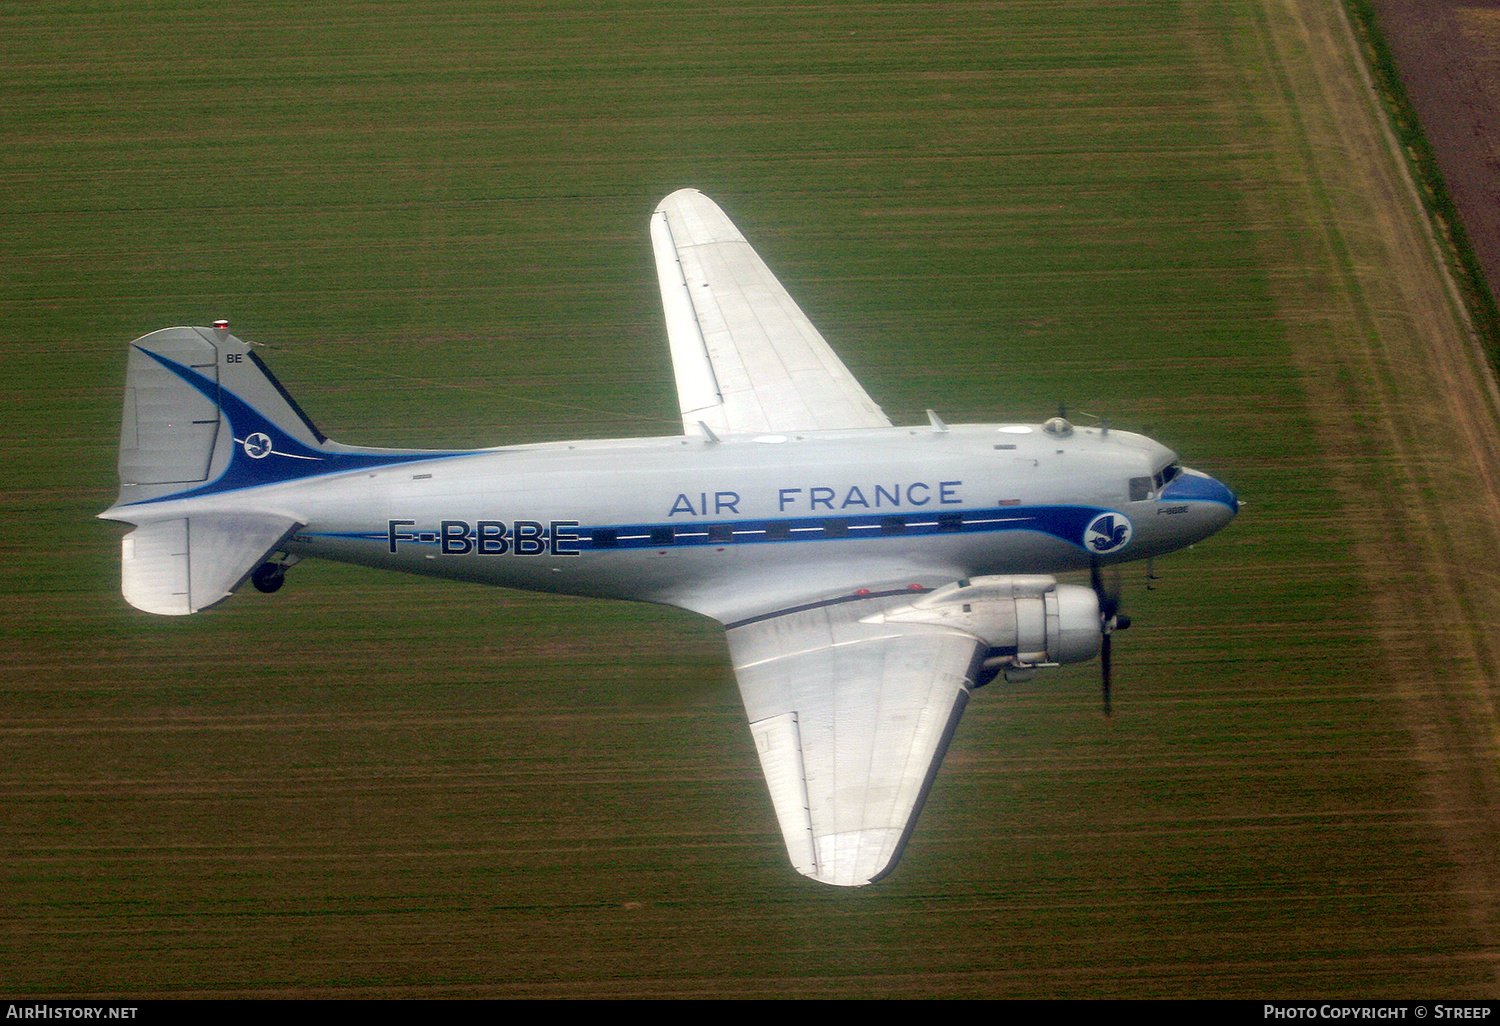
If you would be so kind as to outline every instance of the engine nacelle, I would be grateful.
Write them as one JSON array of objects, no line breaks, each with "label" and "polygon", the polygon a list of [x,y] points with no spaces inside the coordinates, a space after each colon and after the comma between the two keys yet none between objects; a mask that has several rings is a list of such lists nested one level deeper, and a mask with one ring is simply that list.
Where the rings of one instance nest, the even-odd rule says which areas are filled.
[{"label": "engine nacelle", "polygon": [[984,666],[993,671],[1004,669],[1011,679],[1032,668],[1090,660],[1099,653],[1104,635],[1097,594],[1089,587],[1061,584],[1045,575],[979,577],[958,581],[922,596],[911,604],[867,618],[864,622],[918,623],[957,630],[974,636],[990,646]]}]

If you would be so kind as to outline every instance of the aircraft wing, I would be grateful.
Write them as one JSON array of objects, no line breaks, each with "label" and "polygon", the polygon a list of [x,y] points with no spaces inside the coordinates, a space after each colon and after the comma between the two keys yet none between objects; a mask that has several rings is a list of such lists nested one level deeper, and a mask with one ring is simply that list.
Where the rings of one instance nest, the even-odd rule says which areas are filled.
[{"label": "aircraft wing", "polygon": [[700,422],[714,432],[779,432],[820,429],[889,427],[890,423],[721,209],[698,191],[685,188],[664,199],[652,216],[651,231],[684,427],[690,433],[698,433]]},{"label": "aircraft wing", "polygon": [[913,828],[967,700],[988,644],[960,630],[917,624],[867,624],[860,620],[892,604],[859,599],[801,607],[728,626],[729,647],[750,726],[792,863],[803,874],[833,885],[856,886],[878,880],[893,868]]}]

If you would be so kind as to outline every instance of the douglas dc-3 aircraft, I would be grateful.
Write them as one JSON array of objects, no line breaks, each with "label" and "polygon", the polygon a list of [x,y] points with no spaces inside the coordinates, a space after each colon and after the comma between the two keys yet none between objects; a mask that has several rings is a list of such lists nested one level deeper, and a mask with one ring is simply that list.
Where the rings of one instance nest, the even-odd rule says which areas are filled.
[{"label": "douglas dc-3 aircraft", "polygon": [[[1042,667],[1103,657],[1107,708],[1109,633],[1127,622],[1100,581],[1099,566],[1169,553],[1213,534],[1235,517],[1239,501],[1220,481],[1180,465],[1174,452],[1136,433],[1074,426],[1060,416],[1043,424],[951,425],[892,426],[723,212],[699,192],[684,189],[663,200],[650,222],[685,435],[527,445],[470,451],[398,450],[341,445],[320,434],[247,344],[226,325],[160,329],[131,343],[119,463],[121,496],[101,517],[138,525],[123,540],[123,594],[132,605],[155,614],[187,614],[217,604],[248,579],[273,592],[292,563],[309,556],[522,589],[663,603],[699,612],[723,623],[750,727],[793,866],[826,884],[861,886],[889,874],[907,841],[971,690],[1002,673],[1014,681]],[[1057,583],[1053,573],[1090,570],[1093,587]]]}]

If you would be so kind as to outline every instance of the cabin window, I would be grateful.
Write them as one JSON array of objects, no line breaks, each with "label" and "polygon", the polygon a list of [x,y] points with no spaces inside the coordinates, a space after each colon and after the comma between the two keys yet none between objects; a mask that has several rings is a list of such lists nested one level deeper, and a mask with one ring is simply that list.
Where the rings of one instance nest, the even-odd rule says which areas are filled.
[{"label": "cabin window", "polygon": [[961,530],[963,525],[962,514],[950,512],[939,514],[937,518],[937,524],[939,532],[957,532]]},{"label": "cabin window", "polygon": [[618,546],[618,536],[616,531],[611,529],[597,529],[591,532],[591,540],[593,548],[612,548]]},{"label": "cabin window", "polygon": [[768,524],[765,531],[766,539],[778,541],[789,540],[791,533],[791,527],[789,523],[785,522],[774,522]]},{"label": "cabin window", "polygon": [[848,535],[849,531],[849,526],[847,520],[837,519],[831,519],[823,522],[823,532],[825,537],[844,537]]},{"label": "cabin window", "polygon": [[653,527],[650,531],[650,542],[654,545],[671,545],[674,540],[674,529],[670,526],[663,526],[661,527]]},{"label": "cabin window", "polygon": [[731,525],[723,524],[711,525],[708,529],[708,541],[715,543],[727,543],[733,541],[733,529]]},{"label": "cabin window", "polygon": [[881,517],[880,526],[882,535],[893,535],[906,533],[906,522],[903,517],[895,516]]}]

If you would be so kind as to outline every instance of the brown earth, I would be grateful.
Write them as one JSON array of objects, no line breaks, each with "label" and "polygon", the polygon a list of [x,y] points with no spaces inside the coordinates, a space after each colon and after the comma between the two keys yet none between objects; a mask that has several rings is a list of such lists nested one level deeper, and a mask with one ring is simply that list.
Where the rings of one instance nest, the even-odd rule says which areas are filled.
[{"label": "brown earth", "polygon": [[1462,217],[1464,226],[1492,290],[1500,288],[1500,155],[1495,128],[1500,110],[1500,0],[1372,0],[1383,34],[1396,59],[1404,85],[1429,143],[1434,147],[1446,185]]},{"label": "brown earth", "polygon": [[[1259,36],[1268,62],[1282,77],[1283,107],[1259,113],[1307,133],[1300,166],[1288,168],[1287,201],[1307,205],[1308,223],[1321,226],[1312,244],[1339,270],[1334,281],[1319,282],[1296,265],[1277,268],[1278,300],[1293,336],[1314,420],[1347,509],[1346,521],[1372,597],[1369,627],[1380,642],[1385,682],[1371,682],[1370,701],[1395,696],[1427,776],[1435,819],[1454,865],[1453,891],[1467,898],[1471,924],[1495,971],[1500,971],[1500,733],[1496,710],[1500,655],[1491,633],[1500,620],[1500,432],[1496,432],[1500,397],[1446,269],[1404,161],[1389,158],[1398,145],[1373,102],[1367,67],[1350,67],[1352,31],[1340,3],[1321,0],[1268,0]],[[1496,5],[1378,0],[1393,47],[1423,73],[1408,78],[1431,139],[1449,162],[1470,172],[1449,178],[1482,254],[1500,256],[1500,232],[1478,212],[1494,194],[1497,169],[1484,128],[1494,125],[1500,92],[1478,74],[1500,25]],[[1308,60],[1287,59],[1305,49]]]}]

